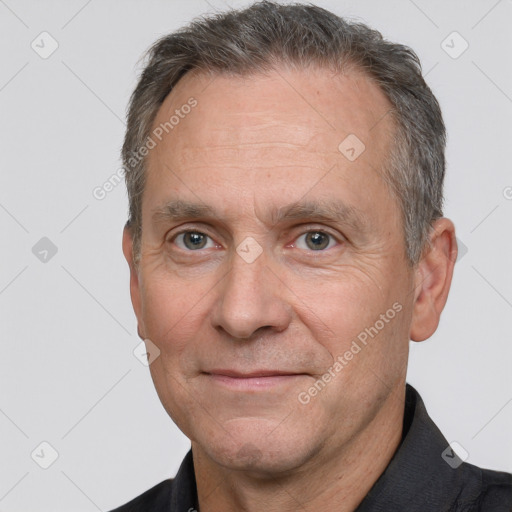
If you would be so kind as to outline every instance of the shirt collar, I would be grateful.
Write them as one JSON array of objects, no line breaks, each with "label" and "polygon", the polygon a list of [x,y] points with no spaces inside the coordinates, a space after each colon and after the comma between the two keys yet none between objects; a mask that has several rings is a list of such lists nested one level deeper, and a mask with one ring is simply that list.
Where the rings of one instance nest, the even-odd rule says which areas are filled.
[{"label": "shirt collar", "polygon": [[176,476],[172,481],[172,493],[171,504],[169,510],[179,512],[197,512],[199,509],[196,482],[193,463],[192,451],[189,450],[182,462]]},{"label": "shirt collar", "polygon": [[[375,483],[355,512],[383,512],[388,510],[415,512],[437,512],[441,510],[448,510],[446,506],[455,504],[467,480],[468,467],[460,459],[454,451],[449,448],[449,444],[428,414],[423,401],[418,393],[411,385],[407,383],[406,392],[402,441],[386,469]],[[476,486],[475,492],[465,493],[465,500],[477,499]],[[447,462],[448,456],[452,465]]]}]

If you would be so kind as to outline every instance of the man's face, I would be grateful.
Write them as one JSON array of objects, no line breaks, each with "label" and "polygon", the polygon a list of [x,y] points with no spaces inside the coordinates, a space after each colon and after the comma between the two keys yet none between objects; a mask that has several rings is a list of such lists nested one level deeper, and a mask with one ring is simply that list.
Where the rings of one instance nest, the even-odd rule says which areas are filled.
[{"label": "man's face", "polygon": [[[159,348],[160,356],[149,366],[158,394],[168,413],[196,447],[214,461],[228,467],[270,472],[291,470],[317,458],[333,456],[397,400],[392,393],[404,385],[413,301],[413,272],[407,264],[399,208],[383,178],[383,168],[389,153],[393,126],[386,97],[359,72],[336,76],[327,70],[281,71],[244,78],[187,74],[160,107],[154,129],[180,111],[179,120],[150,153],[148,175],[143,198],[142,255],[138,272],[132,276],[132,296],[141,334]],[[196,107],[182,109],[192,97],[197,101]],[[366,146],[362,151],[354,135]]]}]

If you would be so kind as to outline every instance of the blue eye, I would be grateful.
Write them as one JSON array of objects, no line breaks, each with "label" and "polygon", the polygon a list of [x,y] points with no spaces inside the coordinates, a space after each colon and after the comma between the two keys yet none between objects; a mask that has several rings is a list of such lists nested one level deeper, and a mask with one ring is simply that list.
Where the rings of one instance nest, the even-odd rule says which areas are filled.
[{"label": "blue eye", "polygon": [[[337,241],[332,234],[319,230],[313,230],[302,234],[296,240],[295,246],[300,249],[308,250],[318,252],[328,249],[335,245]],[[190,230],[179,233],[174,237],[173,242],[181,249],[187,251],[194,251],[216,247],[215,243],[207,234],[197,231]]]},{"label": "blue eye", "polygon": [[[332,247],[332,245],[336,243],[336,241],[333,236],[328,233],[321,231],[310,231],[300,236],[297,240],[296,246],[301,249],[307,249],[315,251],[322,251],[328,248]],[[300,239],[304,241],[304,244],[299,243]]]},{"label": "blue eye", "polygon": [[[208,235],[200,232],[194,231],[184,231],[186,232],[179,233],[174,239],[176,243],[181,249],[188,250],[195,250],[207,248],[212,247],[215,245]],[[208,241],[210,241],[210,245],[211,246],[207,247]]]}]

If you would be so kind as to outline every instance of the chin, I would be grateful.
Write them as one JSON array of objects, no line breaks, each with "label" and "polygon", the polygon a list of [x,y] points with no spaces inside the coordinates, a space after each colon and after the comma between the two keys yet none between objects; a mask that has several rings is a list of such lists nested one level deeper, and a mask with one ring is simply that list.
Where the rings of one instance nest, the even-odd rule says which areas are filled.
[{"label": "chin", "polygon": [[282,429],[284,422],[274,421],[266,419],[248,418],[230,420],[222,426],[214,437],[196,441],[211,460],[217,464],[231,470],[249,472],[262,478],[288,473],[301,466],[318,451],[313,446],[311,432],[304,424],[296,426],[301,429],[293,431],[288,424]]}]

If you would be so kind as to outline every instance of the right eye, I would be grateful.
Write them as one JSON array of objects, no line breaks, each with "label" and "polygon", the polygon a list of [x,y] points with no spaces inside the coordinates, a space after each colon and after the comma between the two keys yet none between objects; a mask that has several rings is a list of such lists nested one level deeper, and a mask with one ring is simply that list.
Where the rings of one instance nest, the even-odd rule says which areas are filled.
[{"label": "right eye", "polygon": [[183,231],[174,236],[172,240],[180,249],[187,251],[194,251],[196,250],[215,247],[215,244],[211,238],[207,235],[201,232],[197,231]]}]

